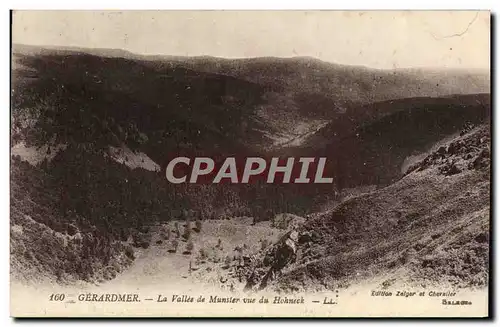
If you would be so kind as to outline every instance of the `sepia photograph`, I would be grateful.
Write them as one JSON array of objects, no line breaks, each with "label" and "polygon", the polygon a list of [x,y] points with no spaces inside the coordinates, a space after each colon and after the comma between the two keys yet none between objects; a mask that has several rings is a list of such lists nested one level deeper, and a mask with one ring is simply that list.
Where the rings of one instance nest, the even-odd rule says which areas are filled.
[{"label": "sepia photograph", "polygon": [[466,317],[485,318],[490,316],[491,172],[491,12],[479,10],[458,11],[140,10],[15,10],[11,12],[10,159],[10,312],[12,317],[310,317],[323,318]]}]

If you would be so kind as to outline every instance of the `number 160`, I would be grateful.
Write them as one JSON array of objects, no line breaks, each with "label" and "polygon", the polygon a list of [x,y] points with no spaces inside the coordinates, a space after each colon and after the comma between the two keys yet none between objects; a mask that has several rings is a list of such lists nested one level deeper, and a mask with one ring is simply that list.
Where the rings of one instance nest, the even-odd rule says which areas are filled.
[{"label": "number 160", "polygon": [[65,297],[65,294],[51,294],[49,298],[50,301],[63,301]]}]

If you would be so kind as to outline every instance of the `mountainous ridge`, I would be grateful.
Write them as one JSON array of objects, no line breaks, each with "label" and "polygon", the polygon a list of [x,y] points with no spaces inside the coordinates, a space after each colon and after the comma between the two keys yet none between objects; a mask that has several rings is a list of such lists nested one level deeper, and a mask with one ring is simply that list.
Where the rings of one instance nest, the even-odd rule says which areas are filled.
[{"label": "mountainous ridge", "polygon": [[[143,58],[120,51],[90,50],[80,51],[36,48],[34,53],[14,47],[12,81],[12,146],[23,143],[28,147],[55,154],[30,165],[13,153],[11,175],[13,224],[32,228],[34,232],[23,234],[18,226],[12,244],[14,256],[22,256],[18,268],[33,265],[50,266],[50,258],[30,254],[25,236],[34,237],[41,226],[60,256],[61,266],[48,268],[61,279],[113,278],[111,273],[87,268],[93,265],[106,269],[108,261],[116,263],[115,274],[128,267],[134,256],[133,248],[154,246],[147,240],[151,225],[190,219],[222,219],[239,216],[253,217],[254,221],[271,220],[277,214],[287,213],[300,215],[317,214],[319,209],[339,205],[337,209],[308,222],[312,229],[344,215],[337,211],[345,207],[350,216],[383,214],[400,208],[410,215],[413,207],[423,207],[419,214],[428,215],[432,208],[420,201],[405,203],[392,199],[400,193],[409,198],[423,192],[432,191],[453,203],[458,202],[460,185],[468,189],[480,182],[479,191],[465,196],[464,204],[477,199],[479,204],[464,211],[462,222],[473,220],[481,226],[472,228],[484,232],[488,182],[482,172],[462,172],[448,185],[444,173],[456,169],[451,165],[435,176],[427,171],[405,174],[401,168],[407,157],[423,154],[437,142],[461,131],[464,125],[484,126],[490,118],[489,76],[464,73],[416,71],[384,71],[330,64],[309,58],[282,59],[270,58],[228,60],[209,58]],[[171,185],[165,180],[164,169],[169,159],[178,155],[236,156],[326,156],[332,164],[326,170],[336,178],[333,185]],[[391,246],[379,235],[368,242],[368,231],[359,240],[350,229],[360,227],[380,232],[379,228],[395,221],[392,216],[386,222],[354,219],[334,223],[345,229],[331,246],[347,241],[347,246],[380,241],[386,245],[362,254],[350,253],[364,263],[369,261],[368,255],[389,251]],[[75,230],[89,238],[107,245],[103,253],[90,253],[75,243],[71,255],[59,244],[63,238],[73,241]],[[331,272],[332,276],[351,274],[351,270],[334,271],[325,266],[343,261],[352,264],[348,254],[338,257],[331,253],[331,261],[307,264],[312,270]],[[339,204],[344,189],[362,188],[373,185],[372,193],[355,197]],[[127,164],[125,156],[118,159],[109,156],[109,147],[123,149],[134,162]],[[72,266],[72,258],[85,252],[87,257],[81,267]],[[303,270],[296,269],[285,276],[293,284]],[[151,172],[141,168],[140,159],[150,158]],[[412,235],[404,244],[419,241]],[[428,222],[435,224],[438,214]]]},{"label": "mountainous ridge", "polygon": [[[348,286],[361,280],[382,275],[391,276],[378,288],[391,291],[391,284],[397,281],[397,285],[444,285],[455,288],[481,288],[488,284],[490,198],[490,161],[489,124],[485,124],[464,133],[433,152],[406,172],[405,177],[386,187],[370,191],[348,199],[322,213],[316,214],[297,229],[305,240],[298,245],[297,260],[285,268],[282,275],[268,286],[277,291],[294,291],[306,289],[334,289]],[[247,276],[251,276],[252,269],[262,278],[268,265],[266,252],[261,254],[255,265],[247,268]]]}]

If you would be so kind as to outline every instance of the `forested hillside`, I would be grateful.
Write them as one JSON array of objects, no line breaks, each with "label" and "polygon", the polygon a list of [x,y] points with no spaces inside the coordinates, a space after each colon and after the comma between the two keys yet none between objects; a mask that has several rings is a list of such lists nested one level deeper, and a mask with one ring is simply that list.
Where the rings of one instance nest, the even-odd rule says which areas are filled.
[{"label": "forested hillside", "polygon": [[[401,167],[406,158],[427,151],[438,141],[460,131],[465,124],[480,124],[490,119],[489,74],[447,71],[431,73],[403,70],[383,71],[332,64],[309,58],[268,58],[233,60],[211,58],[147,57],[113,50],[61,49],[14,46],[12,59],[11,148],[21,147],[30,151],[13,153],[11,164],[11,197],[12,223],[19,227],[14,237],[12,250],[22,258],[14,267],[20,271],[29,266],[45,267],[54,253],[45,251],[43,256],[25,253],[39,251],[40,241],[34,241],[40,232],[49,233],[41,239],[59,251],[60,263],[50,271],[64,280],[109,275],[109,266],[113,264],[115,273],[129,264],[134,257],[134,248],[150,247],[149,227],[159,223],[174,220],[224,219],[239,216],[252,217],[254,222],[272,219],[278,213],[308,214],[325,205],[335,204],[342,198],[344,189],[369,186],[382,187],[403,177]],[[222,161],[227,155],[242,158],[249,156],[298,156],[328,157],[327,175],[334,177],[334,184],[268,184],[264,183],[203,185],[171,184],[165,179],[165,167],[169,160],[180,155],[206,155]],[[134,165],[127,164],[128,156],[117,160],[116,148],[134,157]],[[160,169],[147,169],[140,164],[146,160]],[[83,258],[81,267],[73,266],[74,256]],[[40,161],[30,160],[28,153],[36,153]]]}]

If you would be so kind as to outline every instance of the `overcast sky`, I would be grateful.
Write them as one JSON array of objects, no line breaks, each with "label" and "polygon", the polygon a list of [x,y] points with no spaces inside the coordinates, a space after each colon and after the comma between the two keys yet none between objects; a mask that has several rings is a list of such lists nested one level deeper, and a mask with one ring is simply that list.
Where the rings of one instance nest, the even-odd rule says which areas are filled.
[{"label": "overcast sky", "polygon": [[473,12],[469,11],[455,12],[401,12],[315,11],[311,12],[291,11],[139,11],[112,12],[94,11],[15,11],[13,17],[13,42],[22,44],[111,48],[118,48],[141,54],[185,55],[189,56],[206,55],[230,58],[269,56],[283,57],[312,56],[322,60],[344,64],[362,65],[377,68],[428,67],[489,68],[490,56],[490,12]]}]

